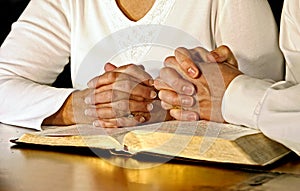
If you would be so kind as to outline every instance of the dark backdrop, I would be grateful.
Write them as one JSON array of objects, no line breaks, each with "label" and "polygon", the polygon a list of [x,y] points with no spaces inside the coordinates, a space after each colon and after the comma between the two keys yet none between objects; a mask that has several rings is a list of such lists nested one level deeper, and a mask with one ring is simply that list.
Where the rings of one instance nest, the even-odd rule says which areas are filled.
[{"label": "dark backdrop", "polygon": [[[0,45],[5,39],[5,38],[11,29],[11,24],[17,20],[29,2],[31,0],[0,0],[0,22],[1,20],[0,27]],[[63,72],[59,75],[57,79],[53,84],[54,87],[64,88],[68,88],[72,87],[72,85],[70,75],[70,64],[67,64]]]},{"label": "dark backdrop", "polygon": [[0,0],[0,17],[1,21],[0,42],[1,44],[9,32],[11,27],[12,22],[16,21],[19,16],[22,12],[26,6],[28,4],[29,0]]},{"label": "dark backdrop", "polygon": [[[280,21],[282,9],[283,4],[284,0],[268,0],[269,3],[273,12],[274,17],[278,26],[280,26]],[[279,30],[279,27],[278,28]]]}]

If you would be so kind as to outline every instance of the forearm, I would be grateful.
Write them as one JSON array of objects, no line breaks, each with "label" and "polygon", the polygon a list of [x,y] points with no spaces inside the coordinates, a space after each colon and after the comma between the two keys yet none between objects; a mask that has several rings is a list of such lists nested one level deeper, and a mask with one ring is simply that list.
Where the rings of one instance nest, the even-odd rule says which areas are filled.
[{"label": "forearm", "polygon": [[16,76],[3,75],[4,71],[0,69],[0,93],[1,97],[0,104],[0,120],[1,122],[13,125],[27,127],[36,129],[40,129],[43,120],[54,113],[59,110],[59,109],[67,98],[74,90],[72,89],[59,89],[51,87],[46,85],[42,85],[38,84],[26,79]]}]

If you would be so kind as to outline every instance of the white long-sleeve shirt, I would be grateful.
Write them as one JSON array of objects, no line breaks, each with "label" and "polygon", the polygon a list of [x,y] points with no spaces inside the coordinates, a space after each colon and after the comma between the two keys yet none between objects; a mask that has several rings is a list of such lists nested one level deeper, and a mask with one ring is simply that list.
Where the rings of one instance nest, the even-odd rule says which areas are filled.
[{"label": "white long-sleeve shirt", "polygon": [[[16,23],[12,24],[12,30],[2,45],[0,52],[0,122],[9,124],[39,129],[43,120],[57,111],[71,93],[76,89],[82,89],[86,87],[86,82],[96,75],[103,73],[103,66],[108,60],[117,65],[130,63],[143,64],[148,72],[155,78],[166,57],[173,54],[174,49],[178,46],[184,46],[190,48],[198,46],[211,50],[222,44],[228,45],[234,52],[240,64],[240,68],[244,73],[254,77],[278,80],[283,79],[283,58],[278,46],[277,28],[273,18],[271,10],[266,0],[156,0],[149,12],[140,20],[136,22],[130,21],[119,9],[115,1],[111,0],[32,0]],[[71,73],[74,89],[58,89],[50,87],[69,60],[71,56]]]},{"label": "white long-sleeve shirt", "polygon": [[223,108],[222,112],[227,122],[258,128],[267,136],[285,145],[300,155],[300,80],[300,4],[299,0],[285,0],[281,18],[280,39],[280,46],[286,60],[286,76],[285,81],[281,81],[274,83],[264,80],[257,79],[244,75],[240,76],[233,80],[226,92],[223,101]]}]

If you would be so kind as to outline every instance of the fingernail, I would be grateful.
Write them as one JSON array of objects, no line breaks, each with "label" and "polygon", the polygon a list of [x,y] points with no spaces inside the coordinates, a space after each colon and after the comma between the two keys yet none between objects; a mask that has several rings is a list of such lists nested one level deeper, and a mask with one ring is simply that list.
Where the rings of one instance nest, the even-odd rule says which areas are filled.
[{"label": "fingernail", "polygon": [[191,77],[194,77],[196,73],[196,71],[192,68],[188,68],[188,72]]},{"label": "fingernail", "polygon": [[154,107],[152,103],[148,104],[147,105],[147,109],[148,111],[152,111]]},{"label": "fingernail", "polygon": [[150,86],[154,86],[154,80],[153,79],[149,79],[149,82]]},{"label": "fingernail", "polygon": [[181,101],[182,105],[185,106],[192,106],[193,104],[193,98],[189,97],[184,97],[186,98],[182,98]]},{"label": "fingernail", "polygon": [[101,125],[100,121],[97,120],[93,122],[93,126],[97,127],[101,127]]},{"label": "fingernail", "polygon": [[146,121],[144,117],[142,115],[139,119],[139,122],[142,123]]},{"label": "fingernail", "polygon": [[90,97],[86,97],[84,100],[85,103],[88,104],[92,104],[92,98]]},{"label": "fingernail", "polygon": [[93,111],[90,109],[85,109],[84,112],[85,115],[88,116],[92,116],[93,115]]},{"label": "fingernail", "polygon": [[155,91],[151,91],[150,96],[152,99],[156,98],[157,94]]},{"label": "fingernail", "polygon": [[182,91],[183,89],[183,93],[185,93],[187,95],[193,95],[194,91],[193,88],[192,88],[188,86],[183,86]]}]

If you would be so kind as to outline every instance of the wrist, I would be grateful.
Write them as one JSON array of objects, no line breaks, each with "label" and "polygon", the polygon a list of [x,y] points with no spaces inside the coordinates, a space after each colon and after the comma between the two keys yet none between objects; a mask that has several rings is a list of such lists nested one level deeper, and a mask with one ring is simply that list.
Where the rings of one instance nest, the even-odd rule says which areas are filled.
[{"label": "wrist", "polygon": [[74,116],[73,111],[73,106],[72,102],[73,98],[73,93],[69,95],[69,96],[66,100],[62,106],[57,112],[50,116],[45,119],[44,120],[42,124],[45,125],[70,125],[75,124]]}]

